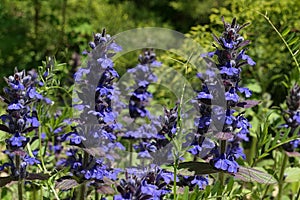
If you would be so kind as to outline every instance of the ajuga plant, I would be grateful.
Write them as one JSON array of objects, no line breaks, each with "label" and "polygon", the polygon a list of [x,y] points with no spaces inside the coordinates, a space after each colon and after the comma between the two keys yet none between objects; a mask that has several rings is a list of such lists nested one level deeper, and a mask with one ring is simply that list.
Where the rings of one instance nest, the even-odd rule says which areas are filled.
[{"label": "ajuga plant", "polygon": [[32,70],[26,73],[25,70],[19,72],[16,68],[14,75],[4,78],[9,87],[4,88],[4,96],[0,99],[6,103],[6,114],[1,115],[2,124],[0,126],[1,130],[8,133],[8,137],[5,142],[6,144],[6,149],[2,152],[8,156],[8,162],[4,163],[0,166],[1,171],[6,170],[10,176],[6,177],[1,177],[1,181],[0,185],[3,186],[12,181],[18,181],[18,195],[19,199],[23,199],[23,193],[22,191],[24,180],[33,180],[38,179],[42,180],[47,179],[47,175],[31,173],[28,166],[40,164],[40,162],[37,157],[38,149],[31,149],[30,144],[34,142],[38,137],[38,128],[40,125],[36,108],[36,104],[45,102],[50,103],[52,102],[43,96],[37,91],[37,87],[41,86],[42,84],[36,71]]},{"label": "ajuga plant", "polygon": [[78,98],[74,105],[75,109],[79,110],[79,114],[74,117],[76,124],[71,132],[65,134],[62,138],[63,141],[67,141],[71,147],[66,153],[66,158],[60,162],[62,166],[71,168],[69,176],[63,177],[58,181],[58,187],[64,189],[69,189],[75,185],[66,185],[71,179],[76,180],[76,184],[81,184],[80,189],[80,195],[76,197],[80,199],[85,199],[87,195],[87,184],[96,190],[104,184],[104,178],[108,179],[115,180],[119,171],[118,169],[112,169],[110,160],[114,160],[114,155],[110,152],[116,148],[125,148],[118,142],[114,132],[120,127],[115,120],[117,113],[112,108],[112,104],[113,98],[116,98],[113,80],[119,76],[113,67],[114,63],[111,59],[115,52],[121,51],[121,47],[116,44],[109,35],[104,32],[94,34],[94,41],[90,42],[91,52],[86,51],[83,53],[88,55],[88,60],[85,68],[80,68],[75,75],[75,81],[79,86],[76,91]]},{"label": "ajuga plant", "polygon": [[114,200],[131,199],[160,199],[171,191],[168,187],[168,185],[173,179],[173,173],[167,172],[158,166],[153,164],[149,166],[149,168],[142,169],[132,168],[127,169],[124,179],[121,179],[117,189],[120,194],[114,196]]},{"label": "ajuga plant", "polygon": [[[147,118],[151,123],[144,123],[135,130],[131,130],[126,132],[123,138],[125,138],[138,141],[138,143],[133,146],[138,153],[138,158],[154,159],[156,163],[162,155],[158,156],[157,157],[158,151],[162,150],[164,146],[166,146],[175,135],[177,128],[177,106],[169,110],[165,108],[164,111],[164,116],[159,119],[152,115],[147,109],[147,105],[149,105],[150,98],[152,98],[152,94],[148,91],[148,87],[151,83],[155,83],[157,80],[157,76],[154,74],[153,69],[161,66],[161,62],[156,60],[156,55],[153,49],[145,49],[138,59],[139,63],[135,68],[130,68],[127,72],[131,74],[132,78],[135,82],[133,87],[134,91],[130,94],[129,105],[128,105],[130,117],[134,120],[138,118]],[[165,154],[163,159],[166,159]]]},{"label": "ajuga plant", "polygon": [[[299,129],[297,134],[297,131],[296,133],[298,127],[300,126],[300,88],[298,84],[295,84],[292,88],[288,97],[286,101],[288,108],[287,110],[284,110],[282,114],[283,114],[285,122],[286,122],[283,126],[290,129],[288,136],[291,137],[296,134],[296,136],[300,134]],[[292,141],[283,145],[283,149],[288,152],[296,152],[298,148],[299,150],[300,143],[299,139],[296,139]]]},{"label": "ajuga plant", "polygon": [[[198,92],[195,100],[197,109],[199,112],[199,116],[195,122],[196,127],[194,139],[192,143],[189,151],[194,157],[194,161],[188,162],[184,162],[179,165],[180,168],[188,168],[194,171],[199,175],[214,173],[219,173],[219,180],[222,186],[224,179],[224,172],[233,175],[246,181],[251,170],[248,170],[246,175],[244,168],[238,164],[237,160],[241,158],[245,160],[245,155],[243,151],[242,142],[249,140],[249,129],[251,125],[248,120],[244,116],[241,108],[248,108],[257,105],[259,102],[244,99],[251,96],[251,91],[247,88],[240,86],[242,67],[246,65],[255,65],[255,62],[247,55],[245,46],[250,43],[238,33],[250,23],[239,25],[235,18],[229,23],[225,22],[223,17],[224,30],[220,38],[213,34],[215,42],[214,46],[217,50],[201,55],[211,68],[204,73],[198,75],[202,82],[202,90]],[[220,98],[221,91],[224,91],[224,96],[225,106],[222,107],[218,102]],[[222,81],[210,81],[219,73]],[[263,182],[266,180],[257,178],[256,181]],[[202,177],[203,183],[205,183],[205,177]],[[224,89],[219,86],[217,84],[222,84]],[[274,181],[270,176],[269,179]],[[216,105],[212,104],[216,101]]]},{"label": "ajuga plant", "polygon": [[[130,166],[137,166],[134,168],[125,169],[125,176],[118,184],[117,189],[120,194],[115,196],[115,199],[162,199],[164,195],[171,192],[169,183],[174,181],[174,174],[160,168],[160,164],[165,164],[168,157],[172,153],[164,148],[176,134],[177,126],[177,106],[169,110],[165,108],[163,116],[159,118],[152,115],[147,109],[147,105],[149,105],[152,94],[147,90],[149,85],[156,82],[157,78],[153,71],[153,68],[160,67],[161,63],[156,60],[156,55],[153,49],[147,49],[138,58],[139,64],[134,68],[128,70],[129,73],[134,81],[134,86],[126,89],[130,91],[133,87],[134,91],[130,95],[128,106],[128,111],[129,115],[133,120],[134,125],[131,124],[131,129],[125,131],[121,139],[129,141],[129,151],[130,156],[129,161]],[[133,164],[132,159],[132,151],[137,152],[137,158],[140,162],[137,164]],[[138,119],[142,119],[143,123],[139,123]],[[149,162],[154,163],[148,166]]]},{"label": "ajuga plant", "polygon": [[[298,84],[295,84],[291,89],[289,94],[286,99],[287,109],[288,110],[282,110],[282,114],[285,121],[285,124],[281,125],[280,128],[284,128],[283,129],[282,140],[286,140],[290,141],[288,142],[283,144],[282,147],[285,150],[280,168],[280,171],[278,179],[278,198],[282,198],[283,191],[283,187],[285,176],[285,171],[288,164],[289,159],[287,158],[292,157],[294,157],[299,156],[299,152],[300,142],[299,138],[300,130],[299,131],[300,125],[300,88]],[[296,199],[299,198],[300,193],[299,189]],[[293,140],[289,140],[289,139],[294,138]]]}]

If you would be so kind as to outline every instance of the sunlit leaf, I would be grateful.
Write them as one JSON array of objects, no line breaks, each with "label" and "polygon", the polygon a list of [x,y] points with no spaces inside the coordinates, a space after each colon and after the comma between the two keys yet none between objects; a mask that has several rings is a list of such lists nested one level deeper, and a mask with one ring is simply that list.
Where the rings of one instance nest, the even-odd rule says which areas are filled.
[{"label": "sunlit leaf", "polygon": [[284,173],[286,176],[287,177],[283,180],[286,182],[299,182],[300,180],[300,168],[293,167],[289,167],[287,168],[286,168]]},{"label": "sunlit leaf", "polygon": [[284,38],[290,31],[290,30],[291,29],[287,28],[281,33]]},{"label": "sunlit leaf", "polygon": [[115,191],[111,186],[107,185],[102,185],[104,186],[101,186],[97,188],[97,192],[101,193],[102,194],[114,194],[115,192]]},{"label": "sunlit leaf", "polygon": [[76,180],[72,179],[63,179],[61,180],[56,182],[56,186],[54,186],[58,189],[63,190],[68,190],[74,187],[78,186],[78,184]]}]

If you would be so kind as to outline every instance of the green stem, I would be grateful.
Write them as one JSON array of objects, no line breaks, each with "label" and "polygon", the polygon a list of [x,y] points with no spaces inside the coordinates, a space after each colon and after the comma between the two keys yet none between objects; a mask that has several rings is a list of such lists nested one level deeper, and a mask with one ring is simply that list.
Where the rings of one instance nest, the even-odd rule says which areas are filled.
[{"label": "green stem", "polygon": [[219,172],[218,177],[218,179],[220,183],[220,187],[218,190],[217,196],[218,194],[217,200],[222,200],[222,196],[224,183],[224,173],[223,172]]},{"label": "green stem", "polygon": [[[42,144],[42,138],[41,133],[42,135],[41,125],[39,128],[39,142],[40,158],[42,167],[44,172],[47,172],[48,171],[45,165],[44,160],[44,154],[46,151],[46,146],[45,148]],[[44,149],[44,152],[42,152],[42,149]]]},{"label": "green stem", "polygon": [[176,200],[177,198],[177,181],[176,183],[177,174],[178,160],[176,157],[175,162],[173,168],[174,166],[174,174],[173,189],[173,194],[174,198],[172,199]]},{"label": "green stem", "polygon": [[251,144],[250,154],[251,155],[247,156],[248,162],[249,163],[251,167],[253,167],[255,163],[255,157],[257,150],[256,151],[257,145],[257,137],[253,137],[253,140]]},{"label": "green stem", "polygon": [[[80,199],[78,200],[86,200],[86,184],[87,183],[83,182],[80,187]],[[84,151],[83,160],[83,167],[86,167],[88,163],[89,155],[88,153]]]},{"label": "green stem", "polygon": [[48,187],[49,185],[51,189],[54,194],[54,195],[56,199],[56,200],[60,200],[60,199],[54,187],[52,187],[54,186],[48,183]]},{"label": "green stem", "polygon": [[[218,194],[217,200],[221,200],[222,199],[222,195],[224,187],[224,174],[223,172],[219,172],[218,177],[218,179],[220,183],[220,187],[217,194]],[[226,147],[227,145],[226,140],[221,140],[220,143],[221,143],[220,148],[220,153],[223,154],[226,152]]]},{"label": "green stem", "polygon": [[99,193],[97,192],[97,188],[95,186],[95,200],[98,200],[99,198]]},{"label": "green stem", "polygon": [[267,195],[270,185],[267,185],[264,193],[262,197],[262,199],[264,199],[268,196]]},{"label": "green stem", "polygon": [[32,199],[34,200],[38,200],[38,196],[37,189],[35,185],[33,185]]},{"label": "green stem", "polygon": [[23,182],[21,176],[21,159],[19,155],[16,155],[16,164],[17,172],[19,173],[18,182],[18,200],[23,200]]},{"label": "green stem", "polygon": [[287,42],[283,37],[281,34],[271,21],[268,16],[263,14],[259,12],[258,13],[263,16],[272,27],[281,39],[287,48],[289,52],[292,56],[292,59],[293,57],[295,63],[298,68],[299,71],[300,67],[296,57],[296,55],[294,55],[293,51],[292,51]]},{"label": "green stem", "polygon": [[299,182],[299,186],[296,198],[294,199],[296,200],[300,199],[300,184]]},{"label": "green stem", "polygon": [[132,166],[133,154],[133,144],[132,139],[129,139],[129,166]]},{"label": "green stem", "polygon": [[52,86],[44,88],[48,91],[52,89],[59,89],[65,92],[68,96],[72,98],[72,94],[70,94],[70,92],[66,89],[62,87],[58,86]]},{"label": "green stem", "polygon": [[279,184],[278,188],[279,186],[278,196],[278,200],[281,200],[282,198],[282,193],[284,181],[284,174],[288,159],[288,157],[286,153],[284,153],[284,156],[283,161],[281,167],[279,178]]}]

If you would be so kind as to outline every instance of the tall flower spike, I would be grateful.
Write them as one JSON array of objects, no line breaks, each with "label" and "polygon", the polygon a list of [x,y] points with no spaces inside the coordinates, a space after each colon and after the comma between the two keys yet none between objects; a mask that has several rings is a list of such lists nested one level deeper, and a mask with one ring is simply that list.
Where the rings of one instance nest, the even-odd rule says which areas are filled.
[{"label": "tall flower spike", "polygon": [[[296,129],[300,126],[300,88],[298,84],[295,84],[291,90],[289,96],[288,96],[286,101],[288,108],[288,110],[284,111],[283,114],[286,124],[283,126],[291,129],[289,133],[290,138],[293,134],[295,134]],[[296,149],[300,147],[300,140],[298,139],[297,139],[283,145],[283,147],[286,151],[290,152],[294,152],[295,150]],[[297,134],[300,135],[300,132]]]},{"label": "tall flower spike", "polygon": [[117,189],[120,194],[114,196],[114,200],[133,199],[161,199],[167,194],[171,192],[168,188],[168,184],[172,181],[174,181],[174,177],[173,173],[165,171],[157,166],[152,165],[150,170],[145,169],[145,170],[133,168],[128,170],[125,175],[125,179],[121,179]]},{"label": "tall flower spike", "polygon": [[38,137],[36,133],[33,137],[30,137],[26,134],[32,131],[37,130],[40,125],[35,107],[35,103],[44,100],[47,102],[49,101],[37,91],[37,88],[41,83],[37,74],[33,69],[27,73],[24,71],[19,72],[16,68],[14,75],[4,78],[8,85],[8,87],[4,88],[4,92],[5,96],[0,98],[2,100],[7,104],[7,113],[0,116],[2,123],[0,126],[0,130],[7,132],[11,136],[6,141],[6,150],[3,152],[9,157],[9,162],[0,166],[0,170],[9,167],[11,172],[10,176],[13,178],[26,178],[28,175],[27,168],[31,165],[39,164],[41,162],[36,157],[38,151],[32,150],[33,157],[29,156],[25,147],[28,143],[33,143]]},{"label": "tall flower spike", "polygon": [[157,77],[155,75],[152,71],[153,66],[154,67],[158,67],[162,64],[156,60],[156,55],[152,49],[148,50],[145,50],[142,56],[141,54],[138,59],[140,63],[134,68],[128,70],[128,72],[132,74],[133,78],[136,82],[135,87],[136,89],[131,94],[131,96],[129,102],[129,113],[131,118],[146,117],[150,117],[148,112],[145,107],[147,106],[152,95],[151,93],[147,91],[147,89],[150,83],[155,82],[157,81]]},{"label": "tall flower spike", "polygon": [[[119,77],[117,71],[115,71],[112,56],[123,48],[116,44],[112,38],[103,29],[103,32],[94,34],[94,40],[88,44],[92,48],[92,52],[84,51],[89,57],[86,68],[82,68],[77,71],[74,76],[76,81],[80,84],[81,89],[77,91],[79,99],[77,105],[73,106],[80,111],[80,122],[72,131],[62,136],[62,141],[67,140],[71,146],[76,146],[82,148],[83,150],[70,149],[67,153],[67,158],[61,164],[69,167],[74,179],[80,182],[87,180],[97,182],[102,182],[104,177],[111,179],[116,179],[117,169],[113,170],[110,165],[115,158],[110,152],[117,148],[124,149],[121,143],[117,142],[117,138],[114,131],[119,129],[120,125],[115,121],[118,114],[112,107],[112,101],[118,102],[116,95],[116,89],[114,85],[114,80]],[[87,94],[95,94],[94,99],[87,99]],[[99,80],[96,85],[92,84],[92,80]],[[102,158],[95,158],[97,156]]]},{"label": "tall flower spike", "polygon": [[[241,49],[250,42],[245,40],[239,33],[241,29],[249,24],[245,24],[240,27],[235,18],[229,24],[222,19],[224,26],[224,31],[220,37],[213,35],[214,39],[218,45],[216,51],[205,54],[205,60],[210,63],[214,63],[221,76],[225,90],[226,107],[225,110],[216,106],[212,106],[210,102],[214,98],[217,93],[213,86],[211,91],[208,90],[207,84],[213,85],[215,83],[210,83],[209,73],[197,75],[202,79],[203,84],[202,89],[198,94],[196,99],[200,116],[196,120],[197,132],[191,148],[189,152],[196,156],[201,154],[201,157],[213,157],[210,161],[214,168],[232,173],[236,173],[240,167],[235,160],[240,157],[245,158],[241,144],[242,141],[248,141],[249,128],[252,126],[242,114],[237,114],[233,107],[250,107],[255,106],[258,102],[250,101],[245,101],[239,94],[243,94],[245,98],[250,97],[252,93],[248,88],[240,87],[239,84],[241,80],[240,76],[242,69],[241,67],[247,64],[252,66],[256,64],[249,56],[245,54],[246,49]],[[216,117],[216,120],[224,119],[223,129],[217,131],[211,127],[212,116]],[[209,132],[215,134],[217,139],[219,139],[219,143],[217,146],[206,137],[206,133]],[[217,62],[208,59],[216,55]],[[209,154],[205,156],[203,152],[208,153],[207,149],[211,149]]]}]

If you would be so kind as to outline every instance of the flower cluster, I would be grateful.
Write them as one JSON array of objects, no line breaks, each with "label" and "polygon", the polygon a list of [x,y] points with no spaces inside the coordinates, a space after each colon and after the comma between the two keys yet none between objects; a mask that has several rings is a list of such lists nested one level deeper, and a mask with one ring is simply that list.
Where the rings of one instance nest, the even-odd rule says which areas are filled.
[{"label": "flower cluster", "polygon": [[[300,88],[298,84],[295,84],[292,89],[291,88],[290,94],[287,98],[286,103],[287,101],[288,110],[284,111],[283,114],[286,123],[283,127],[290,128],[289,137],[294,136],[295,132],[300,125]],[[300,145],[300,139],[296,139],[292,141],[283,145],[283,147],[286,151],[291,152],[295,151]],[[298,136],[300,133],[299,131]]]},{"label": "flower cluster", "polygon": [[33,136],[30,133],[38,128],[40,124],[38,119],[38,115],[35,106],[35,102],[43,100],[50,104],[52,102],[43,96],[38,92],[36,87],[43,84],[38,79],[37,73],[33,70],[32,70],[27,73],[24,71],[18,72],[16,68],[14,75],[4,79],[8,85],[4,90],[5,96],[0,98],[7,104],[7,113],[0,116],[3,123],[0,126],[1,130],[9,133],[9,138],[5,140],[7,150],[3,151],[9,158],[9,162],[3,164],[0,168],[2,170],[6,167],[11,167],[11,176],[24,178],[26,173],[26,167],[29,165],[39,164],[40,162],[35,156],[37,155],[37,151],[30,152],[33,157],[28,155],[30,154],[25,151],[25,146],[29,143],[37,139],[37,135]]},{"label": "flower cluster", "polygon": [[172,181],[174,181],[174,175],[171,173],[161,169],[158,166],[152,165],[150,170],[144,170],[133,168],[126,171],[125,179],[121,179],[117,189],[120,194],[114,196],[114,200],[133,199],[143,199],[147,200],[153,199],[157,200],[162,199],[163,196],[170,192],[167,186]]},{"label": "flower cluster", "polygon": [[[75,74],[75,79],[81,88],[77,88],[78,100],[74,108],[80,111],[79,118],[76,125],[71,132],[67,133],[62,136],[62,141],[68,141],[70,145],[84,149],[84,151],[80,151],[75,148],[66,152],[67,158],[60,162],[65,166],[70,166],[71,172],[75,179],[80,182],[84,180],[94,180],[101,181],[104,176],[113,179],[116,175],[111,176],[117,171],[110,170],[110,166],[103,163],[103,159],[114,160],[114,158],[109,152],[116,148],[124,149],[123,145],[116,140],[117,138],[114,131],[120,128],[120,125],[116,122],[117,112],[112,109],[112,101],[117,101],[116,92],[113,83],[113,79],[120,77],[113,67],[114,63],[111,59],[115,52],[121,51],[121,47],[117,45],[109,35],[104,32],[94,34],[94,41],[89,43],[92,49],[91,53],[87,51],[83,52],[89,56],[86,68],[80,68]],[[94,94],[93,98],[89,99],[89,94]],[[101,160],[95,157],[104,157]]]},{"label": "flower cluster", "polygon": [[136,88],[133,93],[129,94],[131,95],[129,102],[129,111],[130,117],[134,119],[147,117],[152,122],[143,124],[134,130],[125,131],[123,138],[128,139],[134,139],[139,141],[139,143],[134,145],[134,149],[138,152],[138,158],[153,159],[155,163],[165,162],[170,153],[170,149],[164,148],[176,134],[177,126],[177,106],[169,110],[165,108],[164,111],[164,115],[159,119],[151,115],[149,111],[145,108],[149,102],[149,98],[153,95],[147,91],[149,84],[157,81],[157,76],[153,73],[153,68],[161,66],[161,63],[156,60],[156,55],[152,49],[148,50],[144,50],[143,54],[138,57],[139,64],[134,68],[128,70],[127,72],[131,74],[132,78],[135,82],[134,88]]},{"label": "flower cluster", "polygon": [[[242,70],[241,67],[247,64],[252,66],[256,64],[249,56],[245,54],[246,49],[240,49],[250,42],[246,40],[238,33],[246,24],[241,26],[236,23],[236,19],[233,19],[232,24],[225,22],[223,18],[224,32],[219,38],[213,35],[218,45],[215,51],[205,54],[204,58],[207,62],[216,66],[217,71],[221,76],[222,82],[225,89],[225,96],[226,104],[224,109],[217,105],[212,105],[212,101],[221,93],[215,88],[215,83],[210,81],[215,75],[214,71],[209,70],[204,74],[198,74],[202,81],[202,89],[198,94],[196,98],[197,102],[197,106],[200,113],[200,117],[196,119],[195,123],[197,130],[191,148],[189,152],[196,156],[207,157],[207,151],[211,157],[210,162],[214,168],[231,173],[236,173],[240,167],[236,161],[239,157],[245,158],[241,144],[242,141],[248,141],[249,128],[252,126],[243,115],[236,112],[235,107],[250,107],[257,104],[257,102],[251,101],[243,101],[239,94],[243,94],[247,98],[251,96],[251,91],[247,88],[241,87],[239,84],[241,80],[240,75]],[[206,137],[207,132],[211,132],[220,142],[215,144]],[[219,121],[225,122],[220,128],[216,127],[212,123],[214,120]],[[215,55],[216,61],[211,60]]]},{"label": "flower cluster", "polygon": [[153,50],[145,50],[143,55],[140,55],[138,59],[140,63],[134,68],[128,70],[128,74],[129,73],[133,74],[133,78],[136,82],[135,88],[137,88],[132,93],[129,102],[129,110],[130,116],[131,118],[144,117],[150,117],[148,112],[145,108],[145,106],[149,103],[149,98],[153,97],[151,93],[147,91],[147,89],[150,83],[158,81],[156,75],[152,72],[152,68],[161,66],[160,62],[156,61],[156,55]]},{"label": "flower cluster", "polygon": [[[165,163],[170,156],[171,156],[171,152],[170,147],[166,147],[175,136],[177,129],[177,118],[178,120],[177,105],[175,107],[169,110],[165,108],[164,111],[164,116],[160,120],[160,127],[161,127],[159,131],[157,131],[157,128],[152,128],[152,133],[154,134],[149,134],[149,132],[141,131],[140,132],[140,128],[144,128],[145,125],[140,127],[134,134],[142,134],[142,137],[135,137],[137,138],[141,138],[142,140],[140,143],[134,146],[135,149],[138,153],[138,158],[145,158],[152,159],[157,164],[161,163]],[[153,126],[153,123],[148,126]]]}]

